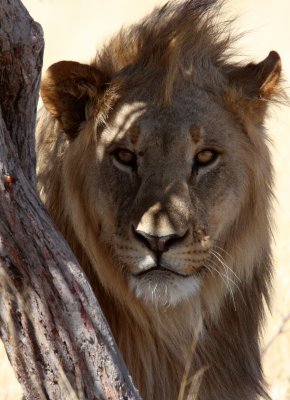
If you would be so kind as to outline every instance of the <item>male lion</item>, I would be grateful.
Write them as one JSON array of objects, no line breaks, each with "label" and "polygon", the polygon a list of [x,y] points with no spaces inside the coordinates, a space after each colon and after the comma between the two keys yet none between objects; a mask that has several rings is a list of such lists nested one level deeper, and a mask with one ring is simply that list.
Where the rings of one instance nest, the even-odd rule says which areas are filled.
[{"label": "male lion", "polygon": [[[268,302],[271,271],[270,234],[270,214],[272,170],[266,135],[263,125],[269,101],[278,97],[281,67],[280,56],[272,50],[265,60],[257,64],[241,65],[229,60],[228,51],[232,41],[224,33],[228,24],[218,25],[215,17],[220,5],[215,1],[190,0],[183,3],[171,2],[156,10],[141,23],[119,33],[109,42],[90,65],[64,61],[52,65],[42,81],[41,92],[45,108],[41,113],[37,135],[38,167],[38,189],[41,197],[54,220],[75,253],[88,276],[132,376],[144,399],[151,400],[177,400],[186,364],[192,358],[190,377],[204,369],[198,400],[251,400],[268,397],[264,388],[259,349],[259,337],[264,305]],[[201,326],[194,352],[190,350],[199,324]]]}]

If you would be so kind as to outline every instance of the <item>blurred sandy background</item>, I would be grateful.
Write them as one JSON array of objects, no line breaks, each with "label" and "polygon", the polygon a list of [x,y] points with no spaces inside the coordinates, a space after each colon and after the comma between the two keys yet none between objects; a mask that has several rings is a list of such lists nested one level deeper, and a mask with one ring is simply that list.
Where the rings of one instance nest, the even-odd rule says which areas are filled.
[{"label": "blurred sandy background", "polygon": [[[276,189],[277,203],[275,207],[276,215],[276,224],[274,249],[275,267],[275,290],[272,313],[269,317],[264,339],[265,345],[269,344],[272,338],[277,337],[266,351],[263,359],[265,372],[271,389],[273,400],[290,400],[290,321],[283,326],[283,331],[276,336],[276,332],[280,329],[283,320],[290,312],[290,248],[289,244],[290,224],[290,193],[289,189],[290,169],[290,108],[283,107],[273,110],[268,126],[274,144],[273,149],[274,162],[276,170]],[[133,22],[151,10],[154,5],[166,1],[144,0],[22,0],[33,18],[43,26],[46,45],[44,60],[45,69],[54,61],[65,60],[91,61],[96,49],[106,37],[115,32],[121,25]],[[227,0],[227,14],[241,16],[236,23],[237,30],[249,32],[240,42],[241,53],[246,60],[262,61],[271,49],[278,51],[282,58],[285,79],[290,83],[290,0]],[[14,376],[0,342],[0,400],[18,400],[21,396],[21,390]]]}]

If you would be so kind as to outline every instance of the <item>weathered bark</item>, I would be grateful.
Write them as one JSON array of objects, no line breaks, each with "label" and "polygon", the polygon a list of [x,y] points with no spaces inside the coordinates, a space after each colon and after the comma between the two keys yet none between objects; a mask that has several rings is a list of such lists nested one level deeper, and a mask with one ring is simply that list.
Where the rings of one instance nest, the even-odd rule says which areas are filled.
[{"label": "weathered bark", "polygon": [[35,160],[33,134],[34,130],[43,45],[42,28],[33,21],[18,0],[1,0],[0,12],[0,220],[0,334],[13,367],[28,399],[139,399],[138,394],[131,381],[110,331],[88,282],[85,276],[64,240],[54,227],[34,192]]}]

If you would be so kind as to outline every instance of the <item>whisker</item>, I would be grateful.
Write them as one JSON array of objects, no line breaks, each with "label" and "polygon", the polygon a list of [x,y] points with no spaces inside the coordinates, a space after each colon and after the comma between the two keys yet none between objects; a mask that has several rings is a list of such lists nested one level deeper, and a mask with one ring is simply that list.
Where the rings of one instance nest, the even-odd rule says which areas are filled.
[{"label": "whisker", "polygon": [[[232,284],[233,285],[237,288],[238,288],[238,284],[229,276],[228,272],[221,263],[217,263],[213,260],[211,260],[213,259],[209,260],[211,264],[212,263],[216,268],[219,268],[219,266],[222,266],[223,267],[223,271],[224,271],[223,275],[227,280],[227,282]],[[222,272],[218,269],[220,273],[221,272],[222,274]]]},{"label": "whisker", "polygon": [[[212,260],[208,260],[210,263],[209,267],[213,269],[214,271],[218,273],[218,274],[221,278],[225,284],[230,293],[234,306],[234,307],[236,311],[236,306],[235,302],[234,295],[231,284],[229,283],[231,283],[237,287],[238,287],[236,283],[232,280],[226,272],[225,271],[225,275],[211,264],[215,262]],[[217,268],[219,266],[215,264],[214,264]]]},{"label": "whisker", "polygon": [[233,261],[234,259],[234,257],[228,252],[223,248],[217,245],[216,244],[215,242],[214,247],[214,248],[223,253]]},{"label": "whisker", "polygon": [[213,260],[207,260],[205,264],[204,263],[205,268],[212,272],[213,271],[217,273],[221,278],[225,284],[228,289],[229,289],[228,285],[229,281],[228,283],[225,279],[225,275],[215,267],[218,265],[213,264]]},{"label": "whisker", "polygon": [[[231,279],[232,283],[238,291],[238,292],[245,303],[245,301],[244,296],[238,283],[242,282],[241,281],[241,280],[236,274],[226,263],[223,259],[222,255],[212,249],[211,252],[218,262],[226,271],[231,273],[233,277],[235,277],[238,282],[235,282],[235,281]],[[212,260],[211,260],[212,262],[214,261]],[[217,265],[216,263],[215,265]]]},{"label": "whisker", "polygon": [[211,251],[211,255],[212,253],[218,260],[221,264],[223,266],[232,273],[239,282],[241,282],[241,280],[235,272],[228,266],[223,258],[219,253],[212,249]]}]

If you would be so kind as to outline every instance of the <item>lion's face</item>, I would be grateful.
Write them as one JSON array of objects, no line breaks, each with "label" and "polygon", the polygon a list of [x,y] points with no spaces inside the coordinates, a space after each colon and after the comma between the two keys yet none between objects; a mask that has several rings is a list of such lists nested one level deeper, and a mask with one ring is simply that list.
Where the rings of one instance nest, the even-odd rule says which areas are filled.
[{"label": "lion's face", "polygon": [[[185,108],[179,98],[168,109],[158,110],[148,101],[139,101],[136,93],[127,99],[123,99],[107,127],[96,135],[96,140],[92,142],[90,150],[81,150],[88,166],[80,180],[86,180],[85,186],[91,188],[86,203],[87,211],[98,215],[101,230],[94,246],[108,246],[112,264],[121,271],[130,287],[138,297],[146,301],[172,305],[195,294],[200,290],[205,276],[220,268],[219,256],[214,255],[222,245],[224,239],[238,215],[245,196],[246,190],[240,183],[245,172],[241,159],[248,140],[227,112],[223,110],[204,93],[195,91],[195,96],[199,99]],[[81,134],[72,145],[79,152],[82,140]]]},{"label": "lion's face", "polygon": [[[58,210],[56,218],[65,233],[68,221],[103,285],[115,290],[122,283],[144,301],[156,304],[172,305],[196,295],[217,281],[229,283],[236,274],[242,280],[247,276],[246,267],[256,262],[256,253],[233,254],[233,248],[240,248],[240,232],[254,231],[257,212],[260,220],[264,218],[261,211],[267,207],[268,197],[262,198],[257,202],[259,185],[268,186],[264,179],[269,161],[267,146],[259,128],[263,122],[267,100],[274,91],[279,79],[281,65],[278,53],[272,52],[262,63],[243,66],[228,66],[224,71],[209,67],[209,73],[197,72],[200,65],[192,66],[192,77],[184,62],[183,75],[174,81],[171,76],[156,75],[156,64],[148,62],[147,78],[142,78],[145,64],[136,62],[136,69],[130,69],[114,79],[108,77],[113,71],[105,73],[94,65],[85,65],[73,62],[59,62],[50,67],[42,84],[42,99],[51,116],[52,134],[38,142],[38,152],[45,162],[39,161],[38,185],[43,199],[53,214],[58,206],[65,215]],[[171,89],[169,102],[165,97],[159,102],[159,95],[163,95],[164,83]],[[55,190],[50,181],[58,185],[61,195],[54,202]],[[54,152],[51,162],[46,153]]]}]

